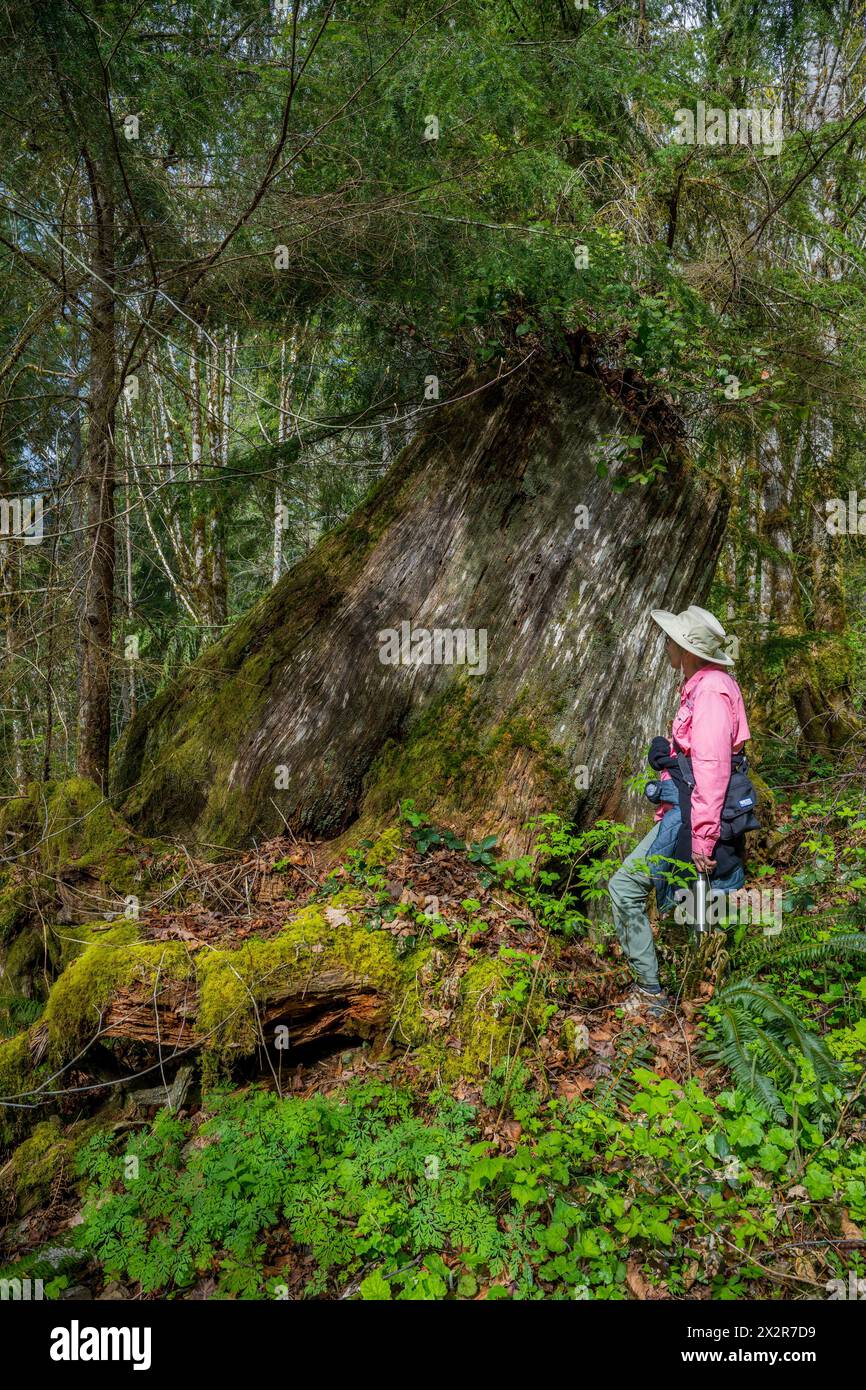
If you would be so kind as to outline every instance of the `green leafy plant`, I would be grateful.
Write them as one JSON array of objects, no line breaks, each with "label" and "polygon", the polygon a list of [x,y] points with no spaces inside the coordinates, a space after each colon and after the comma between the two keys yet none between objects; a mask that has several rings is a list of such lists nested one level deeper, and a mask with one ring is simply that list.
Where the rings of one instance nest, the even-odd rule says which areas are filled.
[{"label": "green leafy plant", "polygon": [[498,862],[496,870],[505,887],[523,897],[528,907],[546,930],[574,936],[593,924],[585,909],[591,903],[605,897],[607,881],[622,859],[622,842],[633,837],[633,831],[625,825],[603,820],[584,831],[576,832],[571,825],[556,813],[545,813],[527,824],[527,828],[536,832],[531,854]]},{"label": "green leafy plant", "polygon": [[443,848],[455,851],[466,851],[467,845],[449,829],[436,827],[425,817],[414,810],[414,800],[408,799],[401,804],[401,818],[409,825],[411,837],[419,854],[425,855],[432,849]]},{"label": "green leafy plant", "polygon": [[710,1059],[725,1065],[743,1091],[759,1099],[774,1118],[783,1123],[789,1118],[781,1091],[784,1086],[795,1087],[802,1077],[801,1062],[807,1063],[815,1078],[811,1099],[818,1110],[830,1110],[844,1083],[844,1074],[819,1035],[808,1028],[792,1009],[763,986],[748,979],[730,985],[719,992],[708,1010],[717,1025],[712,1040],[705,1044]]}]

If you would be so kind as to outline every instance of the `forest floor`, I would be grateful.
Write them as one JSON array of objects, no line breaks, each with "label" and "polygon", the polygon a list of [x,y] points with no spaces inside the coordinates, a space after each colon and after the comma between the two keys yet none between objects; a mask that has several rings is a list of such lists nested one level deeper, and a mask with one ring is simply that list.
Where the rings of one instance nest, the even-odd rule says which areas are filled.
[{"label": "forest floor", "polygon": [[[335,1032],[277,1057],[263,1044],[212,1091],[168,1047],[158,1058],[165,1084],[135,1042],[117,1047],[125,1068],[145,1058],[150,1076],[98,1084],[84,1064],[68,1073],[43,1147],[19,1147],[0,1170],[6,1222],[0,1252],[5,1271],[40,1272],[58,1297],[447,1297],[826,1297],[825,1282],[863,1264],[866,1162],[860,1089],[866,1044],[859,971],[826,953],[824,965],[764,962],[754,976],[772,982],[818,1033],[835,1038],[848,1074],[824,1120],[808,1064],[785,1089],[778,1071],[776,1109],[741,1088],[710,1043],[721,1027],[711,1008],[734,947],[709,963],[675,1011],[659,1020],[625,1011],[628,970],[608,930],[549,931],[535,900],[498,869],[493,848],[461,846],[446,832],[400,826],[334,865],[331,847],[284,836],[215,863],[170,850],[162,866],[176,888],[140,910],[139,944],[178,943],[190,956],[279,939],[288,917],[321,905],[388,937],[398,959],[425,949],[420,1014],[430,1045],[407,1047],[396,1038],[396,1022],[366,1038]],[[834,803],[800,801],[796,816],[781,806],[773,872],[765,867],[760,887],[794,896],[797,944],[818,945],[849,935],[859,899],[858,879],[837,872],[864,837],[864,826]],[[263,1109],[256,1140],[317,1105],[317,1148],[301,1186],[258,1211],[253,1194],[273,1160],[248,1151],[252,1095]],[[231,1218],[206,1211],[201,1246],[161,1265],[157,1254],[176,1217],[192,1221],[212,1190],[250,1207],[250,1231],[235,1231]],[[173,1187],[132,1198],[119,1166],[138,1151],[143,1162],[170,1154]],[[449,1154],[450,1201],[467,1204],[459,1218],[432,1202],[425,1147]],[[658,941],[667,978],[680,977],[689,946],[663,923]],[[322,1229],[308,1232],[293,1203],[309,1206],[312,1192],[325,1201]],[[487,1057],[467,1046],[467,1006],[483,1024]],[[215,1138],[230,1157],[226,1170],[207,1170]],[[317,1180],[348,1165],[327,1202]],[[331,1152],[320,1136],[353,1118]],[[420,1145],[421,1173],[400,1165]],[[759,927],[738,935],[771,950]],[[383,1210],[367,1211],[368,1192],[377,1191]],[[426,1202],[422,1236],[413,1225]]]}]

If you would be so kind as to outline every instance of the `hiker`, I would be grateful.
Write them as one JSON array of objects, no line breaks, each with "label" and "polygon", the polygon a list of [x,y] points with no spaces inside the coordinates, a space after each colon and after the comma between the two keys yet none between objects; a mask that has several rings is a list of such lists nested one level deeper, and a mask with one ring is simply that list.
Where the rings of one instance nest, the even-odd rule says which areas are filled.
[{"label": "hiker", "polygon": [[726,669],[734,664],[724,649],[725,631],[714,615],[694,604],[679,614],[654,609],[650,615],[666,635],[665,650],[672,667],[683,674],[679,708],[672,726],[672,741],[659,736],[651,741],[650,763],[661,775],[647,787],[647,793],[658,805],[655,824],[610,879],[609,890],[617,935],[638,980],[626,1005],[629,1011],[646,1008],[652,1016],[662,1016],[672,1005],[660,984],[657,959],[646,903],[655,885],[661,910],[673,901],[670,860],[690,861],[716,892],[736,890],[746,881],[743,860],[744,829],[754,828],[754,790],[745,775],[745,759],[739,756],[750,735],[740,688]]}]

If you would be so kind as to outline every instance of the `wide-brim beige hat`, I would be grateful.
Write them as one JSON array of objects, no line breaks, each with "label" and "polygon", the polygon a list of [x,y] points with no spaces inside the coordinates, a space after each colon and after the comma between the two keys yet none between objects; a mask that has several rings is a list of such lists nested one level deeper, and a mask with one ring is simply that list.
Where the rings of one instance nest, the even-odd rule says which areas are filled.
[{"label": "wide-brim beige hat", "polygon": [[692,604],[681,613],[676,614],[662,610],[651,610],[651,617],[679,646],[710,663],[725,666],[734,666],[734,662],[725,649],[723,644],[728,636],[721,624],[709,611]]}]

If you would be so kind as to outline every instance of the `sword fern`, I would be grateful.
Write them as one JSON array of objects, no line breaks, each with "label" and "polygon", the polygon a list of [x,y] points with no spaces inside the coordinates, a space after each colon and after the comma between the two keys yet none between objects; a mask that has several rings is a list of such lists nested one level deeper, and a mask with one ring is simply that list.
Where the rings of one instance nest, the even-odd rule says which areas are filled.
[{"label": "sword fern", "polygon": [[805,1025],[793,1010],[764,986],[752,980],[740,980],[728,985],[716,995],[713,1005],[717,1018],[717,1034],[703,1046],[706,1056],[729,1070],[737,1086],[754,1095],[778,1122],[787,1123],[788,1115],[779,1092],[800,1080],[799,1057],[804,1057],[812,1066],[817,1082],[818,1109],[832,1109],[825,1092],[826,1087],[843,1087],[845,1078],[844,1071],[831,1055],[820,1036]]}]

